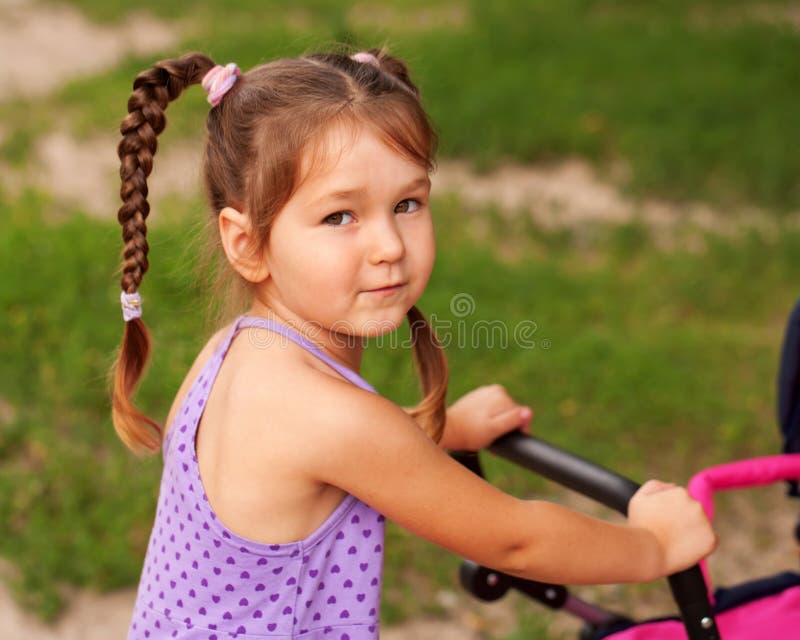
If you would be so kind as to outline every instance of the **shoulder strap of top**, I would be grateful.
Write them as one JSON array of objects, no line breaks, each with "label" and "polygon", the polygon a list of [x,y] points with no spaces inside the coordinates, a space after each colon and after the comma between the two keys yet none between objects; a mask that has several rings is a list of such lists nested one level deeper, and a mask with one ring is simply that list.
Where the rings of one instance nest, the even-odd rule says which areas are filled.
[{"label": "shoulder strap of top", "polygon": [[[234,336],[241,330],[245,328],[257,328],[272,331],[294,342],[317,357],[339,373],[347,380],[363,389],[376,393],[376,391],[366,380],[325,353],[304,336],[287,326],[268,318],[253,316],[242,315],[237,320],[232,331],[228,335],[219,348],[224,356],[230,346]],[[260,341],[264,339],[254,336],[254,340]]]}]

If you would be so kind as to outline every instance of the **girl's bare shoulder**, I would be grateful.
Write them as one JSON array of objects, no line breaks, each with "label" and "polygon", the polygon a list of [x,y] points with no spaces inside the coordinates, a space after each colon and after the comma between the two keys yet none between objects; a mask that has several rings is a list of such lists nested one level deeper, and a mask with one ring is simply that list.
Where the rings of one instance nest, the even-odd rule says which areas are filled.
[{"label": "girl's bare shoulder", "polygon": [[[345,380],[336,372],[318,359],[292,343],[287,344],[280,341],[274,341],[256,345],[247,340],[234,338],[215,385],[218,390],[222,387],[229,403],[237,408],[236,412],[242,419],[251,415],[254,426],[260,425],[266,415],[275,416],[277,412],[285,419],[291,418],[295,407],[301,416],[315,396],[321,392],[321,386],[332,385],[336,391],[350,392],[351,388],[358,391],[358,397],[366,393]],[[198,354],[182,382],[169,411],[165,426],[165,435],[192,385],[231,328],[229,323],[212,335]]]},{"label": "girl's bare shoulder", "polygon": [[[235,364],[226,372],[221,372],[220,383],[225,389],[230,405],[236,407],[236,411],[248,416],[256,429],[263,429],[265,417],[289,428],[288,431],[310,435],[323,424],[345,420],[355,412],[363,411],[380,396],[352,384],[330,366],[294,343],[282,344],[278,341],[271,346],[254,348],[243,342],[232,346],[229,356]],[[402,410],[382,397],[385,410]]]}]

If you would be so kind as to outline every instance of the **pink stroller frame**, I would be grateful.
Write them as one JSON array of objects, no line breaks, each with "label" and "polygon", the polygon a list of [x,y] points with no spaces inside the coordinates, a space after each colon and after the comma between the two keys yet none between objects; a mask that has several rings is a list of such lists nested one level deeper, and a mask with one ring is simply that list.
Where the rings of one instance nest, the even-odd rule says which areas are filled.
[{"label": "pink stroller frame", "polygon": [[[579,640],[777,640],[800,639],[800,574],[790,571],[727,588],[712,589],[707,567],[702,563],[667,578],[681,616],[645,621],[637,621],[587,602],[572,594],[563,586],[516,578],[464,560],[460,572],[461,585],[484,602],[498,600],[512,587],[552,609],[562,609],[582,619],[585,623]],[[800,304],[799,300],[790,317],[784,341],[778,380],[778,416],[784,436],[784,454],[738,461],[716,466],[697,473],[689,483],[689,491],[703,506],[709,518],[714,518],[713,494],[718,491],[760,486],[784,480],[789,482],[789,496],[800,497],[797,484],[800,477]],[[489,447],[489,451],[626,515],[628,502],[639,486],[635,482],[535,438],[515,432],[501,437]],[[455,453],[454,457],[477,474],[484,476],[477,453]],[[800,544],[800,524],[799,520],[794,535]]]}]

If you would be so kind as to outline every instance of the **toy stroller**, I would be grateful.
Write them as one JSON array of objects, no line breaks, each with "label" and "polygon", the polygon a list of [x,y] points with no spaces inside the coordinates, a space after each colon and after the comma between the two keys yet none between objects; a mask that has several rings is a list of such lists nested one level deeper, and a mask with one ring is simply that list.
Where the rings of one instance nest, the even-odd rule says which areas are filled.
[{"label": "toy stroller", "polygon": [[[464,561],[460,573],[461,585],[480,600],[491,601],[500,599],[511,587],[553,609],[562,609],[584,620],[580,640],[762,640],[800,639],[800,573],[786,572],[731,587],[712,590],[704,562],[667,578],[681,616],[645,621],[635,621],[582,600],[562,586],[521,579]],[[693,476],[688,488],[690,494],[702,504],[709,518],[713,517],[713,495],[715,491],[760,486],[783,480],[788,481],[790,497],[800,496],[800,308],[799,299],[789,319],[784,339],[778,379],[778,415],[784,438],[784,454],[738,461],[706,469]],[[492,452],[562,485],[626,515],[629,500],[639,487],[637,483],[532,437],[516,432],[501,437],[488,448]],[[483,476],[477,454],[458,453],[453,456],[477,474]],[[799,519],[793,535],[800,544],[800,523]]]}]

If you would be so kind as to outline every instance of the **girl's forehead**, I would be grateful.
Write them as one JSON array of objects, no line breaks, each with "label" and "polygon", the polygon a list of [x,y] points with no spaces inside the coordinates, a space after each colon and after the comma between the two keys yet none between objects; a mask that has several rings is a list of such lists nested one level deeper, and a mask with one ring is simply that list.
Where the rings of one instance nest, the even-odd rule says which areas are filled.
[{"label": "girl's forehead", "polygon": [[[376,162],[388,163],[392,172],[401,172],[405,174],[427,173],[427,168],[418,164],[387,142],[377,129],[364,124],[339,123],[328,128],[308,144],[301,156],[298,171],[297,191],[304,189],[323,189],[334,186],[341,181],[356,182],[364,177],[364,172],[374,170]],[[405,179],[406,176],[397,175],[397,179]]]},{"label": "girl's forehead", "polygon": [[318,135],[311,139],[302,152],[299,164],[299,183],[334,172],[343,157],[352,150],[356,142],[362,134],[364,127],[341,123],[327,128]]}]

